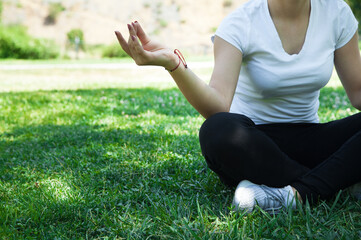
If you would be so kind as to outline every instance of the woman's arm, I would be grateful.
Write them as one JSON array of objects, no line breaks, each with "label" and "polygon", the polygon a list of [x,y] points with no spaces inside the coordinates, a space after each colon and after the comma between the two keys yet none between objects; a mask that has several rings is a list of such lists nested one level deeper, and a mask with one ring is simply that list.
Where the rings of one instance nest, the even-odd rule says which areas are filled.
[{"label": "woman's arm", "polygon": [[[214,43],[215,64],[212,76],[209,84],[207,84],[196,76],[189,68],[186,68],[181,64],[178,69],[170,73],[180,90],[192,106],[203,116],[207,118],[216,113],[221,112],[228,112],[231,104],[237,83],[242,61],[242,54],[237,48],[220,38],[216,37]],[[116,32],[117,37],[122,47],[134,60],[139,65],[151,65],[162,66],[168,69],[173,69],[178,63],[178,56],[174,54],[172,50],[152,42],[150,38],[145,34],[139,23],[128,25],[130,36],[127,43],[120,33]]]},{"label": "woman's arm", "polygon": [[335,66],[340,79],[344,87],[352,105],[359,110],[361,110],[361,61],[360,50],[358,44],[358,34],[356,33],[352,39],[343,47],[335,51]]},{"label": "woman's arm", "polygon": [[236,48],[219,37],[215,37],[214,46],[214,53],[215,63],[210,82],[208,85],[197,77],[193,72],[183,67],[177,71],[170,73],[173,78],[184,95],[193,107],[203,116],[207,118],[218,112],[228,112],[230,108],[237,83],[242,60],[242,53]]}]

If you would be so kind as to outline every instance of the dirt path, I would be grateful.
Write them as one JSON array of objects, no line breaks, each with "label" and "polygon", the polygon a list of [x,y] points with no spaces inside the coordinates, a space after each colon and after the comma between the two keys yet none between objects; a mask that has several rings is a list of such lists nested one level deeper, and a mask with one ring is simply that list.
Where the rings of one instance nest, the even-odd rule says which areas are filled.
[{"label": "dirt path", "polygon": [[[159,67],[140,67],[132,63],[94,63],[64,64],[20,64],[22,63],[8,64],[0,64],[0,92],[12,92],[48,90],[70,90],[83,89],[106,88],[137,88],[142,87],[163,88],[176,87],[175,83],[166,71]],[[188,65],[199,77],[205,81],[209,81],[213,66],[213,62],[189,62]]]},{"label": "dirt path", "polygon": [[[111,69],[115,70],[119,69],[139,69],[140,67],[133,63],[97,63],[85,64],[81,63],[79,64],[0,64],[0,70],[35,70],[58,69]],[[197,69],[212,68],[213,66],[213,62],[191,62],[187,64],[193,69]],[[159,67],[146,66],[141,68],[154,69],[158,69]]]}]

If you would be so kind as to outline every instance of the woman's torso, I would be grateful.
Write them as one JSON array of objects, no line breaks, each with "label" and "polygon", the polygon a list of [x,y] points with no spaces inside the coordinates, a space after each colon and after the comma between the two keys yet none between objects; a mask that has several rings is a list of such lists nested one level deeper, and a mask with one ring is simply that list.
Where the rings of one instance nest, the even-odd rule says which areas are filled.
[{"label": "woman's torso", "polygon": [[[337,15],[343,6],[339,0],[311,0],[311,9],[308,26],[301,50],[296,54],[289,54],[284,48],[282,42],[269,12],[267,0],[251,0],[233,13],[223,22],[216,34],[239,48],[243,54],[243,62],[236,90],[230,111],[248,116],[257,124],[261,124],[281,122],[318,122],[319,90],[326,85],[332,74],[334,62],[334,51],[341,43],[338,35],[340,20]],[[233,32],[235,36],[226,36]],[[231,33],[224,34],[225,29]]]}]

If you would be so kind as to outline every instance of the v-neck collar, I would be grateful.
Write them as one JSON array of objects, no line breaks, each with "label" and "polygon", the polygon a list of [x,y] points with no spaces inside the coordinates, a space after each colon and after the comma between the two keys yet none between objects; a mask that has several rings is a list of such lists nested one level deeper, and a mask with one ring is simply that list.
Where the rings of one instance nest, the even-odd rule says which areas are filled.
[{"label": "v-neck collar", "polygon": [[308,25],[304,42],[302,47],[299,53],[293,54],[289,54],[284,48],[280,37],[276,27],[272,18],[270,12],[268,4],[268,0],[264,0],[264,7],[266,14],[267,21],[269,26],[272,28],[273,36],[276,40],[278,44],[278,47],[282,49],[279,50],[285,55],[291,57],[296,57],[302,55],[305,50],[307,47],[312,29],[314,22],[314,16],[315,8],[314,10],[315,4],[312,2],[315,0],[310,0],[311,8],[310,16],[309,17],[309,21]]}]

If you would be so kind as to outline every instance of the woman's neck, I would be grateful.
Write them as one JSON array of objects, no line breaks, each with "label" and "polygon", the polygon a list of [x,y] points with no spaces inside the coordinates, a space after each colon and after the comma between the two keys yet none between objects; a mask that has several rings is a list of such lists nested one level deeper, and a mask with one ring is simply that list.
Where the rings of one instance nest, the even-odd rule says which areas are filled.
[{"label": "woman's neck", "polygon": [[269,10],[272,17],[272,18],[293,19],[297,19],[301,17],[307,17],[309,16],[311,7],[310,0],[268,0]]}]

